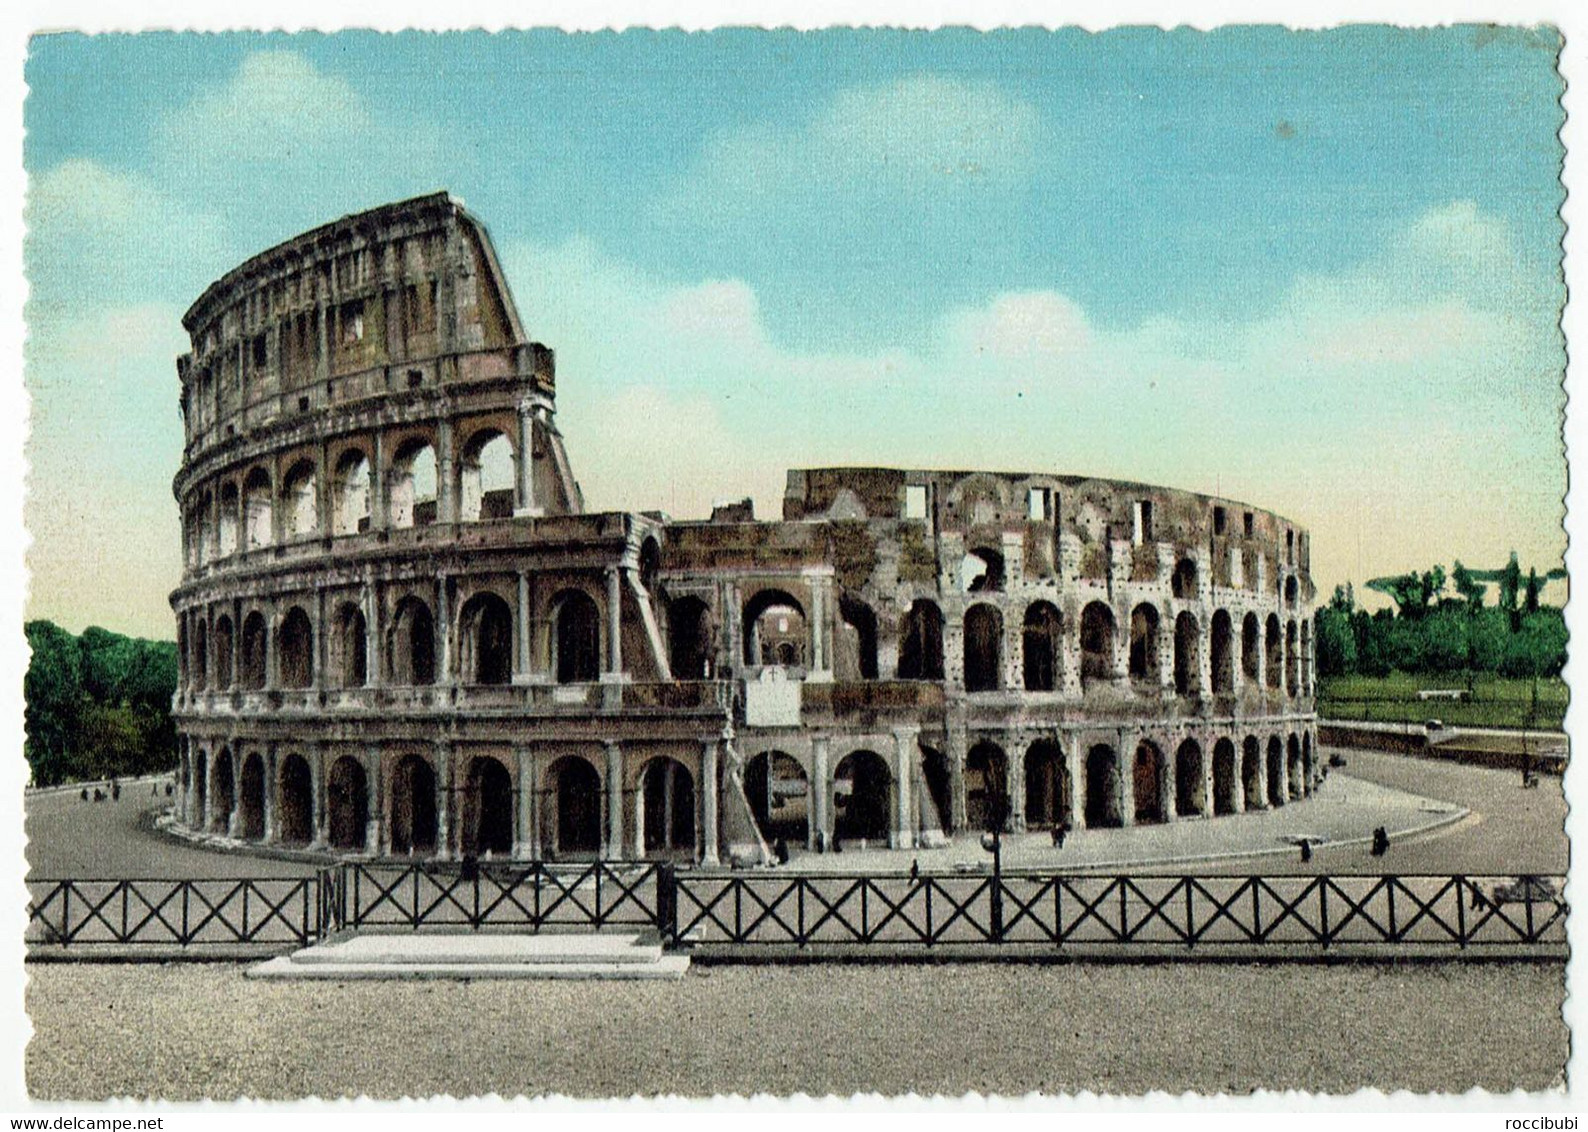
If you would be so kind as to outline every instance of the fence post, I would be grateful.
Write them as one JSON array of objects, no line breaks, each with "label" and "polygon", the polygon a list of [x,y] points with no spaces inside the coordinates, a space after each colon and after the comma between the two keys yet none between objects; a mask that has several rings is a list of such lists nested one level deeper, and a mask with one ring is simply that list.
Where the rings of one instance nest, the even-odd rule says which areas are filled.
[{"label": "fence post", "polygon": [[657,889],[656,909],[657,927],[664,944],[677,942],[677,880],[676,867],[670,862],[661,862],[656,867]]}]

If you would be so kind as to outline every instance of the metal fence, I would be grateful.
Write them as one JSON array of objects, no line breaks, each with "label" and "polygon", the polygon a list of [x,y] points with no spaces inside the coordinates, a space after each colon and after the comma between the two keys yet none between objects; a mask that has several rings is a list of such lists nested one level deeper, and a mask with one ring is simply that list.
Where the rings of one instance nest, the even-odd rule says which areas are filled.
[{"label": "metal fence", "polygon": [[1022,945],[1059,950],[1092,945],[1209,948],[1230,945],[1386,945],[1481,946],[1565,945],[1564,878],[1436,876],[1097,876],[1015,872],[889,876],[849,874],[680,870],[667,863],[596,862],[587,865],[423,866],[342,863],[298,879],[30,881],[28,943],[68,947],[157,944],[186,948],[217,944],[293,947],[343,929],[593,930],[612,926],[655,930],[670,943],[800,950],[833,946],[848,951],[880,944],[908,950],[964,945]]}]

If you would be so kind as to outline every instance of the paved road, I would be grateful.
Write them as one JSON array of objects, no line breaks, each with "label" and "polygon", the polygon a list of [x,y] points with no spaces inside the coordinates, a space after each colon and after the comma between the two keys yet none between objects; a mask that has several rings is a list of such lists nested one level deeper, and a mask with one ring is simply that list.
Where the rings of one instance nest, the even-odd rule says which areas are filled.
[{"label": "paved road", "polygon": [[[1192,854],[1265,851],[1267,855],[1166,866],[1177,871],[1217,872],[1464,873],[1474,875],[1565,874],[1569,849],[1563,826],[1566,809],[1560,778],[1544,776],[1536,789],[1522,789],[1517,773],[1405,756],[1349,750],[1347,769],[1334,772],[1316,797],[1275,811],[1117,831],[1079,831],[1057,852],[1042,834],[1010,839],[1011,867],[1076,868],[1156,861]],[[308,875],[313,863],[211,851],[175,841],[152,830],[149,812],[167,804],[141,788],[125,789],[119,802],[84,802],[74,793],[36,794],[25,801],[30,876],[50,878],[278,877]],[[1448,829],[1393,842],[1385,857],[1371,857],[1367,845],[1322,846],[1305,865],[1297,852],[1268,853],[1292,833],[1322,833],[1332,841],[1364,836],[1381,823],[1393,831],[1428,824],[1450,805],[1471,809],[1472,815]],[[987,854],[965,840],[941,852],[856,852],[798,859],[802,865],[841,869],[906,869],[918,856],[924,868],[949,869],[959,860],[981,862]]]}]

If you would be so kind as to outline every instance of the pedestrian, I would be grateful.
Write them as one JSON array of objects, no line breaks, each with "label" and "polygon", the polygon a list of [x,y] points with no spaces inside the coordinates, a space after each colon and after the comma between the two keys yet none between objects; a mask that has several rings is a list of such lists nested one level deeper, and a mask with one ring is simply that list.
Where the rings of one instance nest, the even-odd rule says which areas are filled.
[{"label": "pedestrian", "polygon": [[1052,845],[1056,848],[1063,848],[1067,832],[1065,824],[1059,823],[1052,828],[1051,835]]},{"label": "pedestrian", "polygon": [[1310,840],[1303,838],[1300,843],[1301,853],[1301,860],[1303,863],[1310,862],[1312,858],[1312,850]]},{"label": "pedestrian", "polygon": [[89,799],[89,791],[86,786],[81,789],[80,796],[81,800],[86,801]]},{"label": "pedestrian", "polygon": [[788,844],[785,838],[779,837],[775,844],[775,852],[776,858],[779,864],[787,864],[790,858],[790,852]]},{"label": "pedestrian", "polygon": [[113,780],[111,786],[111,796],[112,800],[119,800],[121,789],[119,782]]},{"label": "pedestrian", "polygon": [[910,869],[909,876],[912,881],[918,881],[920,876],[919,860],[917,858],[912,860],[912,864]]},{"label": "pedestrian", "polygon": [[1371,851],[1371,856],[1380,857],[1385,855],[1389,846],[1389,840],[1386,829],[1383,825],[1374,829]]}]

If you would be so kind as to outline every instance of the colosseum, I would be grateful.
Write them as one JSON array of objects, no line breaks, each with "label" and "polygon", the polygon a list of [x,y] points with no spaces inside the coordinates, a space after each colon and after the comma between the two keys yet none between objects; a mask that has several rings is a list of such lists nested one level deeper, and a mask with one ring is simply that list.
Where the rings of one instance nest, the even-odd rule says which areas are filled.
[{"label": "colosseum", "polygon": [[185,574],[173,597],[182,666],[174,708],[181,739],[178,820],[196,832],[351,855],[530,860],[665,858],[708,865],[769,863],[773,844],[797,853],[855,846],[930,847],[985,828],[996,805],[1013,831],[1209,819],[1301,800],[1317,783],[1308,533],[1282,517],[1235,501],[1142,484],[1058,474],[830,467],[789,472],[781,521],[756,520],[750,501],[716,506],[708,519],[677,520],[659,512],[587,512],[555,414],[554,353],[528,338],[484,226],[443,192],[340,219],[257,255],[209,286],[183,318],[192,351],[178,359],[186,448],[173,488],[183,516]]}]

